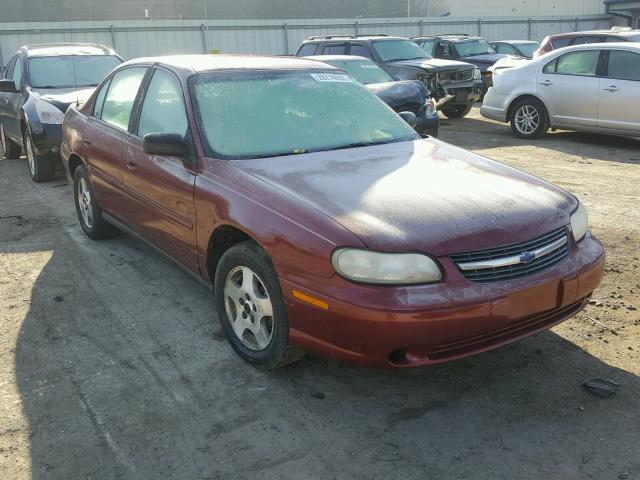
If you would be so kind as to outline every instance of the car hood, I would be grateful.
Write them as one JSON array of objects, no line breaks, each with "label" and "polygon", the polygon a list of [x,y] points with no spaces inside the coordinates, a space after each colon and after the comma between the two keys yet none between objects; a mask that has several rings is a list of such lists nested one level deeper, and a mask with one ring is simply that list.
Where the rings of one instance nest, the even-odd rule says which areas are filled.
[{"label": "car hood", "polygon": [[426,59],[403,60],[401,61],[389,62],[388,65],[393,66],[405,66],[419,68],[431,72],[435,72],[467,69],[473,67],[469,63],[463,62],[431,58],[424,58]]},{"label": "car hood", "polygon": [[409,108],[416,109],[420,108],[424,104],[427,93],[427,88],[419,81],[411,80],[399,81],[371,84],[367,84],[366,87],[392,108],[397,111]]},{"label": "car hood", "polygon": [[355,234],[371,249],[381,251],[424,251],[437,256],[469,251],[529,240],[569,223],[571,213],[577,204],[575,198],[558,187],[518,170],[433,139],[257,160],[232,160],[235,166],[283,191],[323,213]]},{"label": "car hood", "polygon": [[463,61],[475,64],[482,64],[491,65],[498,61],[502,59],[511,57],[510,55],[504,54],[485,54],[481,55],[477,55],[466,57],[459,58]]},{"label": "car hood", "polygon": [[82,105],[87,101],[95,89],[95,87],[90,87],[88,88],[80,88],[76,90],[75,88],[41,89],[34,88],[32,91],[38,98],[54,105],[64,112],[65,112],[71,104],[77,104]]}]

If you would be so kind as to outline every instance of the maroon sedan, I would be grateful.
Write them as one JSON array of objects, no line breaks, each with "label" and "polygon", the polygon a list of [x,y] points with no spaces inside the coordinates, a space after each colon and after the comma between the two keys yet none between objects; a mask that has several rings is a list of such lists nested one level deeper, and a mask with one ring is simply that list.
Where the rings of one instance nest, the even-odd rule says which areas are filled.
[{"label": "maroon sedan", "polygon": [[80,226],[90,239],[105,238],[118,229],[136,233],[213,286],[218,318],[233,348],[246,361],[272,369],[297,359],[303,350],[344,361],[372,366],[413,367],[456,359],[494,348],[550,327],[581,311],[603,276],[604,250],[588,230],[586,209],[575,197],[543,180],[434,139],[421,140],[406,122],[359,83],[331,65],[304,59],[233,56],[179,56],[129,61],[112,72],[83,107],[69,110],[64,121],[63,160],[73,184]]}]

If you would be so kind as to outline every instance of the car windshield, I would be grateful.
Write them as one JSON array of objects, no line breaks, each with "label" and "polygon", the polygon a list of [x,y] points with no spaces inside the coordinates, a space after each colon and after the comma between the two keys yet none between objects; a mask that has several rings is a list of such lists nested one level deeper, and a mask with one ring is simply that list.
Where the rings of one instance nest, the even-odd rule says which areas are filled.
[{"label": "car windshield", "polygon": [[369,60],[332,60],[326,62],[343,70],[350,74],[362,84],[368,84],[388,82],[394,81],[393,77],[373,62]]},{"label": "car windshield", "polygon": [[495,49],[486,41],[482,39],[475,39],[471,40],[466,40],[455,43],[455,47],[459,56],[462,57],[474,56],[486,54],[492,54],[496,53]]},{"label": "car windshield", "polygon": [[191,79],[191,91],[200,129],[210,156],[236,159],[270,157],[405,141],[418,138],[412,128],[372,93],[349,76],[339,71],[323,71],[313,72],[286,71],[245,73],[201,74]]},{"label": "car windshield", "polygon": [[533,43],[528,43],[518,44],[516,45],[522,54],[528,57],[532,57],[534,52],[539,48],[540,44],[536,42],[531,42]]},{"label": "car windshield", "polygon": [[397,39],[395,40],[381,40],[372,42],[373,47],[384,62],[430,58],[426,51],[413,41]]},{"label": "car windshield", "polygon": [[32,88],[57,88],[88,87],[98,85],[107,74],[122,61],[116,56],[98,55],[70,55],[65,56],[31,57],[28,64],[30,84]]}]

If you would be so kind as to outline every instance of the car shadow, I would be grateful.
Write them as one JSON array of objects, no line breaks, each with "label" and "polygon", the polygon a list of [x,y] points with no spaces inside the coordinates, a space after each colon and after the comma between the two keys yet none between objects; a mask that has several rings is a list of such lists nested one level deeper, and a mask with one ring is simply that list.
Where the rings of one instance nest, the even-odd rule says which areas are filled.
[{"label": "car shadow", "polygon": [[[608,478],[640,476],[640,434],[638,428],[640,381],[636,375],[607,364],[550,331],[488,353],[453,363],[415,370],[376,371],[311,357],[280,371],[265,373],[244,363],[230,349],[215,319],[209,292],[140,242],[124,235],[101,243],[84,239],[69,207],[70,192],[52,191],[5,174],[0,180],[4,192],[11,181],[24,185],[24,196],[7,198],[0,205],[0,264],[11,277],[3,288],[29,307],[15,321],[15,372],[8,383],[17,384],[32,479],[182,479],[306,478],[320,479],[425,478]],[[587,393],[579,385],[592,377],[609,378],[620,385],[617,395],[603,400]]]},{"label": "car shadow", "polygon": [[[548,133],[542,139],[532,140],[525,140],[517,138],[512,132],[509,124],[497,122],[473,115],[462,119],[448,120],[441,122],[440,139],[460,147],[480,153],[487,149],[509,147],[518,147],[532,145],[549,150],[554,150],[570,155],[582,155],[592,161],[609,161],[628,164],[640,164],[640,139],[627,137],[560,130]],[[482,134],[482,143],[478,143],[478,133]],[[468,135],[471,131],[476,135]]]}]

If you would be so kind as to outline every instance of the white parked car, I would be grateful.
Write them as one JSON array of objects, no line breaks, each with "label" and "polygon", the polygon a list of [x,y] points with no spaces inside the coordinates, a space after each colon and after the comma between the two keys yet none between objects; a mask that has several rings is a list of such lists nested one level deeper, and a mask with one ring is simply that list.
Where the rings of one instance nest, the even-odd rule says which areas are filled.
[{"label": "white parked car", "polygon": [[624,43],[588,44],[562,48],[512,68],[498,69],[494,74],[494,83],[485,97],[481,112],[484,117],[510,123],[514,133],[521,138],[529,139],[542,137],[549,128],[556,128],[640,137],[640,43],[622,42]]}]

